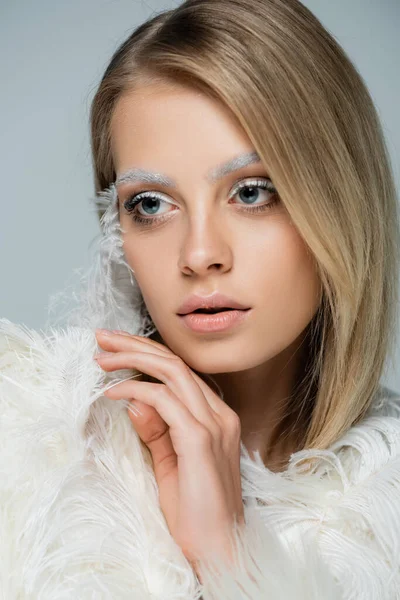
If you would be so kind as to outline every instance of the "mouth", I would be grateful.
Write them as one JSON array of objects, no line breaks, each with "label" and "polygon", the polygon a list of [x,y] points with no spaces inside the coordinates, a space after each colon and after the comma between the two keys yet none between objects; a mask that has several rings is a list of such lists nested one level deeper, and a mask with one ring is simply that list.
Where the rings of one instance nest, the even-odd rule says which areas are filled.
[{"label": "mouth", "polygon": [[224,332],[238,325],[244,321],[251,309],[239,309],[228,307],[220,307],[218,308],[209,309],[201,308],[186,314],[179,315],[184,325],[195,332],[205,334],[219,332]]},{"label": "mouth", "polygon": [[[185,314],[215,314],[230,311],[235,311],[239,310],[242,311],[251,310],[249,309],[237,309],[229,307],[220,307],[216,308],[200,308]],[[183,314],[179,314],[179,316],[186,316]]]}]

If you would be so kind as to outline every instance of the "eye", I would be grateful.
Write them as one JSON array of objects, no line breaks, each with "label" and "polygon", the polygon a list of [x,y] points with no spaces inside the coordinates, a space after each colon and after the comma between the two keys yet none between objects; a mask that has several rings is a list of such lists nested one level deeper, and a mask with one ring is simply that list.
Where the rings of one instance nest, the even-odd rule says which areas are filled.
[{"label": "eye", "polygon": [[[280,199],[274,186],[269,178],[250,178],[252,179],[241,180],[235,184],[229,195],[229,200],[237,196],[244,204],[239,204],[237,209],[249,212],[254,212],[266,211],[279,203]],[[124,203],[124,207],[128,213],[132,214],[132,220],[136,223],[147,226],[149,226],[169,218],[169,214],[174,211],[159,212],[160,206],[169,204],[175,206],[172,202],[166,199],[163,194],[153,191],[146,191],[130,196]],[[261,204],[255,203],[263,199],[263,195],[258,190],[262,189],[267,197],[268,202]],[[142,209],[144,213],[138,211],[140,203]]]},{"label": "eye", "polygon": [[277,194],[277,191],[269,178],[255,178],[255,179],[239,181],[234,187],[229,197],[229,199],[237,195],[239,195],[240,200],[244,201],[248,207],[251,207],[260,197],[259,189],[261,189],[267,192],[266,196]]}]

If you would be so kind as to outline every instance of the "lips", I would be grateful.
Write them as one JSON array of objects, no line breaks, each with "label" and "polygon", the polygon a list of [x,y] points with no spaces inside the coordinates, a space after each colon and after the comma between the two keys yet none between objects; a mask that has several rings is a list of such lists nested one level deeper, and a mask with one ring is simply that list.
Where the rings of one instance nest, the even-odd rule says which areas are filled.
[{"label": "lips", "polygon": [[218,292],[215,292],[211,295],[207,296],[203,296],[195,294],[190,295],[181,305],[178,310],[177,315],[182,316],[196,311],[208,312],[220,312],[228,310],[247,310],[249,307],[240,303],[232,298]]},{"label": "lips", "polygon": [[251,311],[250,307],[249,309],[241,309],[221,310],[218,312],[213,313],[209,312],[201,312],[201,309],[179,316],[184,326],[199,334],[207,334],[225,332],[239,326],[247,317],[247,316]]}]

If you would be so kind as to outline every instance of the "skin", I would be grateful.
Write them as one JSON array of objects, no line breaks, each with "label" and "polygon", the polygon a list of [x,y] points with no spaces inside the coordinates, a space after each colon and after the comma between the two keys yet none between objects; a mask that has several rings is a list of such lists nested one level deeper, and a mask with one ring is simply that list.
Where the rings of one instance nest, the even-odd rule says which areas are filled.
[{"label": "skin", "polygon": [[111,399],[132,398],[131,404],[141,408],[140,416],[129,410],[128,414],[140,438],[147,446],[151,453],[154,473],[158,487],[160,506],[171,534],[193,567],[202,583],[202,559],[216,558],[231,565],[236,555],[234,541],[230,536],[235,525],[241,529],[245,521],[242,497],[240,465],[240,423],[238,415],[198,376],[189,367],[183,360],[162,344],[149,339],[124,332],[113,332],[97,330],[96,335],[99,345],[106,351],[95,356],[100,367],[106,371],[124,368],[137,369],[157,379],[160,383],[151,383],[133,379],[111,385],[103,394]]},{"label": "skin", "polygon": [[[225,403],[240,417],[241,439],[249,451],[259,450],[264,463],[273,469],[275,462],[290,454],[290,440],[273,440],[295,382],[301,370],[305,354],[302,345],[306,328],[318,308],[320,285],[313,260],[282,202],[269,210],[253,214],[246,211],[246,205],[240,193],[228,200],[235,181],[250,178],[269,178],[268,167],[260,163],[250,164],[216,182],[206,179],[206,174],[228,160],[242,153],[256,151],[250,140],[230,111],[223,105],[190,88],[149,85],[123,95],[116,105],[111,128],[112,152],[117,177],[135,167],[166,174],[178,183],[174,190],[159,184],[123,182],[117,185],[125,256],[134,272],[147,307],[163,344],[198,374],[211,375],[223,391]],[[222,333],[200,334],[187,329],[176,314],[181,303],[191,293],[208,295],[217,290],[252,308],[245,322]],[[156,209],[156,215],[168,214],[168,218],[149,227],[135,223],[123,204],[130,196],[147,190],[159,192],[171,204],[161,202]],[[152,218],[151,205],[145,201],[134,209],[143,217]],[[256,204],[268,204],[273,194],[258,187],[259,199]]]}]

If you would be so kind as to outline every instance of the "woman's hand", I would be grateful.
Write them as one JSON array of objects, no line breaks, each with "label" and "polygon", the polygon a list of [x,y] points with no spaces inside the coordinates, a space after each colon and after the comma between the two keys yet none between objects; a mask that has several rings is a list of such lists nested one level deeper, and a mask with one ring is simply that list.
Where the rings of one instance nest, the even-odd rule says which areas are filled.
[{"label": "woman's hand", "polygon": [[196,560],[215,552],[230,563],[234,550],[229,542],[234,523],[243,524],[244,520],[240,471],[240,419],[182,359],[158,342],[124,332],[112,333],[105,335],[96,330],[96,336],[99,346],[111,354],[97,354],[99,364],[104,371],[132,368],[158,379],[163,383],[154,383],[132,380],[118,383],[104,393],[110,399],[132,398],[133,405],[137,405],[143,415],[136,416],[128,411],[131,421],[139,436],[151,452],[154,471],[159,490],[160,505],[165,517],[171,534],[195,569]]}]

